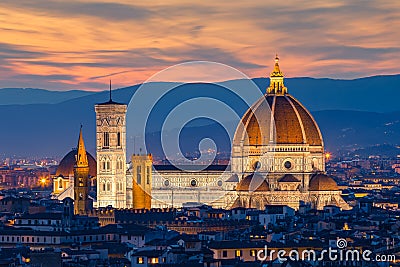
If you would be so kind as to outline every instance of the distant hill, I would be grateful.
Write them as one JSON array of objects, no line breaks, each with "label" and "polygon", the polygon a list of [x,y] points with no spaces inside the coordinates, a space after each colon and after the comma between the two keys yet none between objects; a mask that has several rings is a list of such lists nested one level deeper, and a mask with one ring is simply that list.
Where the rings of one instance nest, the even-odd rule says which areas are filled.
[{"label": "distant hill", "polygon": [[[298,99],[313,113],[323,133],[325,143],[328,150],[333,150],[357,146],[362,147],[380,144],[400,144],[400,108],[398,100],[400,96],[400,74],[391,76],[380,76],[351,80],[343,80],[300,78],[285,79],[285,84],[288,88],[290,93]],[[0,156],[6,155],[41,156],[53,156],[60,157],[68,152],[72,147],[76,146],[77,136],[80,124],[84,125],[84,135],[89,152],[95,153],[95,121],[94,104],[108,100],[108,92],[93,93],[81,91],[55,92],[36,89],[0,89],[0,112],[1,116],[0,139]],[[139,85],[113,90],[113,100],[127,104]],[[196,133],[200,136],[213,131],[209,128],[216,125],[206,125],[193,129],[188,129],[187,136],[191,136]],[[255,82],[263,92],[269,83],[267,78],[256,78]],[[197,148],[192,144],[197,138],[186,138],[182,147],[188,150]],[[228,81],[234,85],[238,81]],[[161,107],[160,112],[165,111],[165,107]],[[19,94],[22,98],[15,97]]]},{"label": "distant hill", "polygon": [[42,89],[26,88],[2,88],[0,91],[0,105],[10,105],[17,104],[21,105],[30,104],[54,104],[62,102],[67,100],[89,95],[93,94],[93,92],[79,90],[63,91],[51,91]]}]

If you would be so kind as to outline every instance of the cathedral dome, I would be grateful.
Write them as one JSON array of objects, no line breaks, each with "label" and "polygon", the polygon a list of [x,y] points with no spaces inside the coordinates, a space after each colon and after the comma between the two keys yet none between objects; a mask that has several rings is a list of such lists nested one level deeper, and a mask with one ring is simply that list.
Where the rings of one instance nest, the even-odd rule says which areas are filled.
[{"label": "cathedral dome", "polygon": [[[242,140],[249,145],[266,145],[272,141],[276,144],[307,144],[311,146],[323,146],[323,139],[317,124],[308,110],[304,108],[300,102],[292,96],[288,94],[282,95],[273,95],[265,94],[262,98],[257,101],[245,114],[242,119],[242,125],[245,127],[239,127],[235,135],[235,143],[237,144]],[[271,123],[271,115],[274,118],[273,123]]]},{"label": "cathedral dome", "polygon": [[269,186],[267,182],[261,175],[257,174],[250,174],[243,178],[238,184],[236,188],[236,191],[255,191],[257,192],[268,191],[270,190]]},{"label": "cathedral dome", "polygon": [[290,145],[300,145],[323,146],[323,141],[321,133],[317,124],[308,110],[294,97],[287,93],[287,89],[283,83],[283,74],[279,68],[277,57],[274,70],[271,74],[270,81],[270,85],[267,90],[267,93],[258,100],[247,111],[242,118],[242,122],[237,128],[234,139],[234,145],[239,145],[241,141],[245,145],[260,146],[270,144],[270,143]]},{"label": "cathedral dome", "polygon": [[[57,167],[56,176],[63,175],[61,176],[67,177],[70,175],[74,175],[74,166],[76,161],[75,157],[78,150],[74,149],[68,153],[60,162],[59,166]],[[95,158],[86,151],[89,164],[89,175],[92,177],[96,177],[97,173],[97,164]]]},{"label": "cathedral dome", "polygon": [[336,182],[335,183],[334,179],[324,174],[320,173],[318,173],[311,177],[311,179],[309,183],[309,191],[335,191],[339,190],[339,189]]}]

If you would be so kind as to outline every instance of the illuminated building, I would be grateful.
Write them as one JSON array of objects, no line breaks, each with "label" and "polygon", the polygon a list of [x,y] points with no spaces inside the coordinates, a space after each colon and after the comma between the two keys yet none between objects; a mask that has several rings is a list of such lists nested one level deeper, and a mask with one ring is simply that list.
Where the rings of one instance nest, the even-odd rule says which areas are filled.
[{"label": "illuminated building", "polygon": [[314,208],[321,209],[326,205],[335,205],[346,209],[350,208],[341,197],[339,189],[335,181],[325,174],[325,159],[323,139],[317,123],[312,116],[300,102],[288,93],[288,89],[284,84],[284,76],[279,67],[279,58],[276,56],[274,68],[270,76],[270,84],[265,95],[260,98],[244,115],[235,133],[232,151],[232,171],[243,175],[236,188],[237,198],[233,206],[237,207],[254,208],[262,209],[267,204],[286,205],[298,209],[300,201],[311,203]]},{"label": "illuminated building", "polygon": [[97,165],[97,207],[105,207],[110,205],[116,208],[126,208],[126,125],[125,123],[127,106],[113,101],[111,97],[111,83],[110,85],[110,97],[108,102],[95,105],[96,119],[96,143]]},{"label": "illuminated building", "polygon": [[[151,157],[147,155],[133,155],[130,167],[126,166],[126,105],[112,101],[110,88],[110,101],[95,106],[96,116],[97,187],[97,207],[132,208],[142,209],[178,207],[202,204],[206,204],[219,208],[231,208],[238,207],[263,209],[266,204],[287,205],[297,210],[301,201],[310,204],[313,208],[321,210],[325,205],[335,205],[347,210],[350,206],[342,199],[340,190],[334,180],[325,174],[325,160],[329,160],[329,154],[325,154],[323,139],[318,125],[308,110],[296,99],[288,93],[288,89],[284,84],[284,76],[280,69],[278,56],[276,57],[274,68],[270,76],[270,84],[265,93],[244,115],[236,130],[232,146],[232,160],[230,165],[211,165],[201,170],[193,166],[178,166],[166,165],[151,166]],[[58,185],[64,187],[64,182],[61,178]]]}]

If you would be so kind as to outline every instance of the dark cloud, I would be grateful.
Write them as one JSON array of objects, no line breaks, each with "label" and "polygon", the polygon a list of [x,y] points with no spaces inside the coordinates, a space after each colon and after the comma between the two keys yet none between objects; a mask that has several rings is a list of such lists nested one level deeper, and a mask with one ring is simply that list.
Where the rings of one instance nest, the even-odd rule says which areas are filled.
[{"label": "dark cloud", "polygon": [[198,37],[200,33],[205,27],[206,26],[201,25],[198,25],[194,26],[191,28],[190,33],[194,38]]},{"label": "dark cloud", "polygon": [[293,53],[297,54],[314,56],[318,60],[338,60],[345,59],[347,60],[354,59],[358,60],[375,61],[382,59],[386,56],[391,54],[400,53],[400,47],[390,47],[380,48],[355,46],[339,45],[321,45],[303,46],[289,45],[283,47],[286,51],[290,51]]},{"label": "dark cloud", "polygon": [[236,68],[249,69],[259,68],[264,66],[249,62],[249,61],[241,59],[237,56],[241,54],[228,51],[220,48],[209,47],[205,46],[190,46],[181,48],[171,49],[164,50],[165,55],[173,56],[180,59],[182,61],[196,61],[194,60],[202,61],[204,60],[208,61],[212,61],[222,63]]},{"label": "dark cloud", "polygon": [[32,10],[38,12],[45,12],[48,14],[46,15],[75,17],[76,16],[86,16],[95,17],[103,19],[115,21],[134,20],[142,20],[147,18],[152,14],[148,9],[133,5],[127,4],[108,2],[93,2],[89,3],[81,1],[57,1],[37,0],[33,1],[29,0],[20,0],[16,1],[12,0],[2,0],[1,4],[10,8],[14,8],[28,10]]},{"label": "dark cloud", "polygon": [[[35,61],[29,60],[14,60],[14,62],[23,63],[27,65],[46,66],[54,67],[67,68],[82,66],[87,67],[112,67],[119,66],[118,62],[113,63],[91,62],[59,62],[55,61],[39,60]],[[47,55],[49,55],[54,53],[50,53]]]},{"label": "dark cloud", "polygon": [[121,74],[132,72],[134,70],[126,70],[128,71],[124,71],[116,72],[104,75],[91,77],[90,76],[89,80],[94,80],[104,78],[110,77]]},{"label": "dark cloud", "polygon": [[32,51],[36,48],[32,46],[18,45],[16,45],[4,43],[0,43],[0,59],[8,59],[35,58],[43,56],[48,54],[42,52]]},{"label": "dark cloud", "polygon": [[11,28],[0,27],[0,31],[18,32],[23,33],[28,33],[32,34],[32,33],[36,34],[41,32],[34,30],[19,29]]},{"label": "dark cloud", "polygon": [[[179,63],[183,61],[214,61],[226,64],[234,67],[247,69],[263,67],[240,59],[232,52],[229,52],[222,49],[204,46],[191,46],[187,45],[182,47],[161,49],[155,48],[140,48],[128,50],[99,50],[87,51],[83,53],[92,62],[63,62],[40,60],[36,61],[28,60],[19,60],[13,62],[20,62],[29,65],[35,65],[56,67],[67,68],[79,66],[92,67],[114,67],[134,69],[135,68],[150,68],[158,66],[168,66]],[[50,53],[55,56],[58,53]]]},{"label": "dark cloud", "polygon": [[25,80],[35,80],[39,79],[47,81],[62,80],[69,80],[71,81],[75,79],[76,77],[72,75],[64,75],[58,74],[46,75],[28,74],[18,74],[20,75],[15,75],[11,77],[10,78],[18,80],[22,79]]}]

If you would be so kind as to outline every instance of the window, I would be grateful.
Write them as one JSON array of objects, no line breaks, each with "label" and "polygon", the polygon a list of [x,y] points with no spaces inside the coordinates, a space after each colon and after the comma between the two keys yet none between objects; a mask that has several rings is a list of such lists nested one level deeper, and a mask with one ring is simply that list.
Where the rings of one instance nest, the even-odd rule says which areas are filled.
[{"label": "window", "polygon": [[137,183],[137,184],[141,184],[141,166],[137,166],[137,181],[136,179]]},{"label": "window", "polygon": [[118,159],[117,164],[117,169],[123,169],[123,163],[121,159]]},{"label": "window", "polygon": [[227,257],[227,252],[228,251],[224,250],[222,252],[222,257],[225,258]]},{"label": "window", "polygon": [[144,258],[142,257],[138,257],[137,260],[137,264],[144,264]]},{"label": "window", "polygon": [[250,256],[255,257],[256,255],[256,251],[254,250],[250,250]]},{"label": "window", "polygon": [[107,170],[111,170],[111,168],[110,161],[107,161],[106,164],[106,168]]},{"label": "window", "polygon": [[151,172],[150,174],[151,171],[150,166],[147,166],[146,181],[146,182],[149,186],[150,182],[150,178]]},{"label": "window", "polygon": [[107,191],[111,191],[111,183],[107,183]]},{"label": "window", "polygon": [[160,263],[159,262],[158,258],[150,258],[149,263],[154,264]]},{"label": "window", "polygon": [[121,145],[121,133],[119,132],[117,132],[117,146],[120,147]]},{"label": "window", "polygon": [[236,250],[235,253],[236,258],[237,257],[241,257],[242,255],[242,251],[240,250]]},{"label": "window", "polygon": [[104,183],[102,183],[102,187],[103,191],[106,191],[106,184]]},{"label": "window", "polygon": [[108,148],[109,146],[109,134],[108,132],[104,132],[103,135],[103,147]]}]

